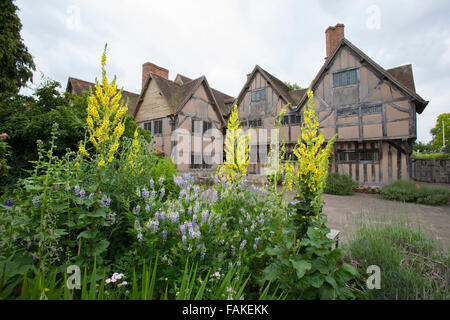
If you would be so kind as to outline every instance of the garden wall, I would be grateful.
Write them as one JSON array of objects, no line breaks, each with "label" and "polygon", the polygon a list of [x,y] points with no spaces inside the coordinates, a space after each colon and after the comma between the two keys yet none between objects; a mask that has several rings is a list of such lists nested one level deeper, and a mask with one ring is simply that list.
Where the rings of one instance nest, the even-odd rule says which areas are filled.
[{"label": "garden wall", "polygon": [[437,183],[450,183],[450,159],[411,159],[412,165],[412,178],[417,181]]}]

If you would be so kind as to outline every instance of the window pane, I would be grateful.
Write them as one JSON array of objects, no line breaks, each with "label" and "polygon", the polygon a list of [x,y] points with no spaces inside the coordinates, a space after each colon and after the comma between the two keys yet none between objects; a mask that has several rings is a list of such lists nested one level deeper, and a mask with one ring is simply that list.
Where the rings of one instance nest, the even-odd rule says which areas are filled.
[{"label": "window pane", "polygon": [[333,74],[333,85],[334,87],[338,87],[350,85],[358,83],[357,82],[357,71],[358,70],[354,69],[337,73]]}]

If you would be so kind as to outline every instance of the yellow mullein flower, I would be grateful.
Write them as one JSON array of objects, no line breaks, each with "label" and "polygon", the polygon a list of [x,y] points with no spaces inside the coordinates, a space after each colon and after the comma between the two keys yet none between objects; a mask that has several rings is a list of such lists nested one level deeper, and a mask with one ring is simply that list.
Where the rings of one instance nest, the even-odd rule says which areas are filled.
[{"label": "yellow mullein flower", "polygon": [[225,139],[225,146],[226,160],[218,169],[218,176],[225,178],[226,181],[234,184],[241,180],[247,171],[249,160],[249,144],[250,134],[244,134],[241,128],[237,109],[237,105],[235,105],[229,119]]},{"label": "yellow mullein flower", "polygon": [[[94,92],[91,89],[88,101],[86,122],[87,122],[89,135],[88,139],[95,148],[98,161],[98,168],[105,167],[105,159],[110,163],[114,158],[114,153],[118,150],[120,138],[123,134],[125,129],[124,124],[126,111],[128,110],[127,104],[120,103],[122,89],[118,93],[115,79],[109,83],[106,74],[106,44],[105,49],[101,58],[102,72],[101,84],[96,77],[95,81]],[[84,144],[80,144],[79,152],[85,155],[89,155],[85,149]]]},{"label": "yellow mullein flower", "polygon": [[80,141],[79,150],[80,152],[86,156],[89,157],[89,154],[81,143]]}]

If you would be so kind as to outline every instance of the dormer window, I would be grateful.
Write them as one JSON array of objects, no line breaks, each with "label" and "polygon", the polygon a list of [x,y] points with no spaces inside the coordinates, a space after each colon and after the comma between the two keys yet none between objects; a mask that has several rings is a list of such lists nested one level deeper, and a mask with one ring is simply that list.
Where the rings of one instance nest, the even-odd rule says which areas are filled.
[{"label": "dormer window", "polygon": [[333,88],[346,86],[350,85],[353,85],[357,83],[357,70],[355,69],[351,69],[353,70],[350,70],[339,72],[333,74]]}]

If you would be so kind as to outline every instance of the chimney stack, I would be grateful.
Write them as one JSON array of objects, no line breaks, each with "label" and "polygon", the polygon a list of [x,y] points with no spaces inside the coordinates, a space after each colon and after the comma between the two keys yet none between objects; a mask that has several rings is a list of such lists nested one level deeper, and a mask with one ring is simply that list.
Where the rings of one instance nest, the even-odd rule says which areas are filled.
[{"label": "chimney stack", "polygon": [[166,69],[158,66],[149,62],[147,62],[143,64],[142,69],[142,87],[143,87],[150,73],[152,73],[162,77],[168,80],[169,70]]},{"label": "chimney stack", "polygon": [[248,81],[249,77],[250,79],[251,74],[252,73],[246,75]]},{"label": "chimney stack", "polygon": [[337,25],[333,27],[329,26],[326,30],[325,32],[326,36],[326,58],[330,56],[344,36],[344,25],[342,24],[335,24]]}]

